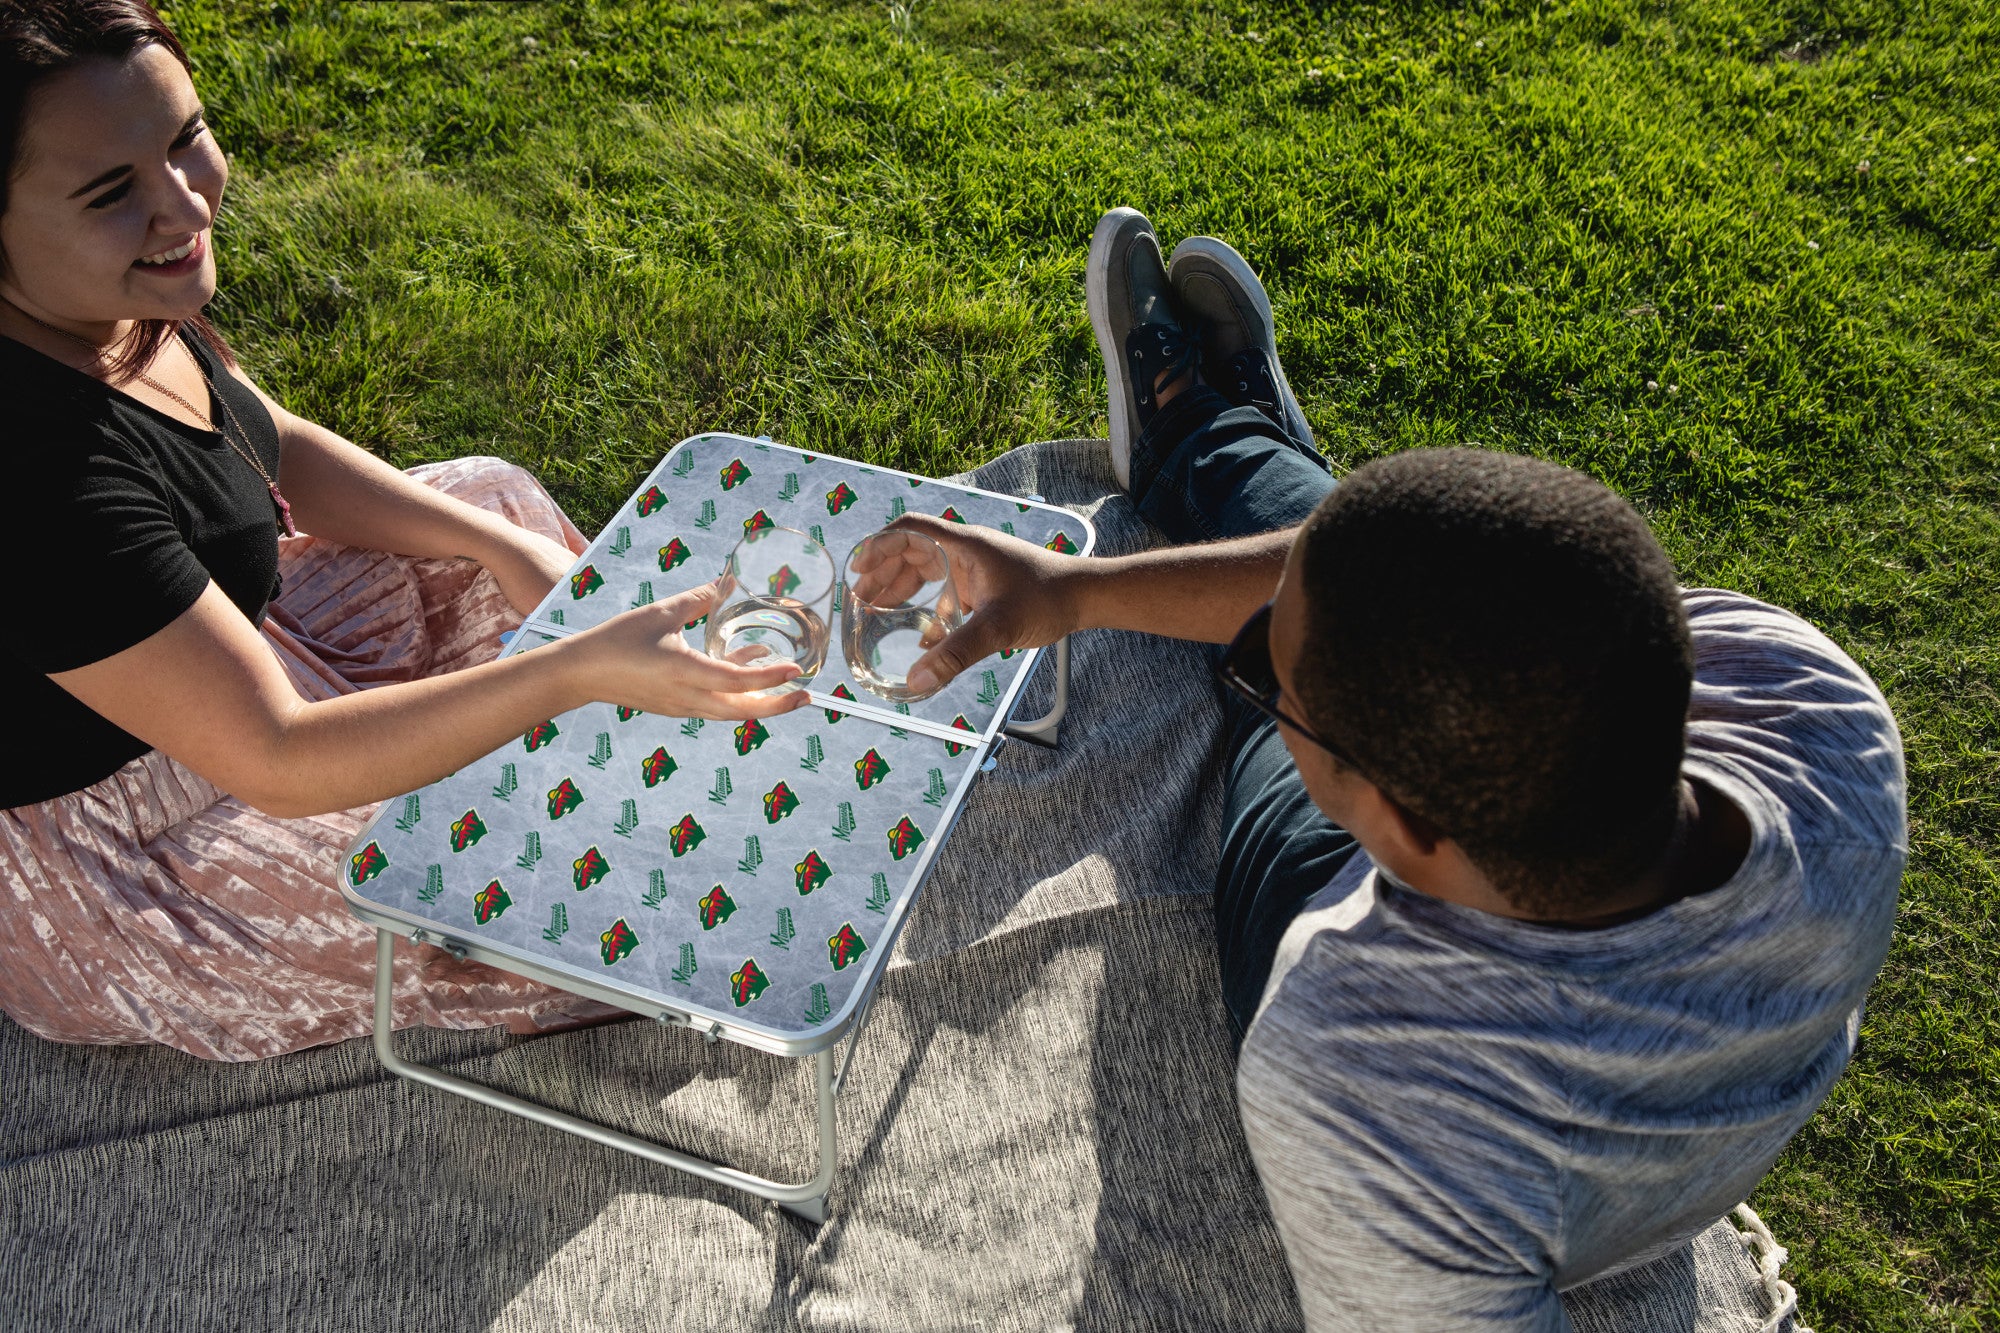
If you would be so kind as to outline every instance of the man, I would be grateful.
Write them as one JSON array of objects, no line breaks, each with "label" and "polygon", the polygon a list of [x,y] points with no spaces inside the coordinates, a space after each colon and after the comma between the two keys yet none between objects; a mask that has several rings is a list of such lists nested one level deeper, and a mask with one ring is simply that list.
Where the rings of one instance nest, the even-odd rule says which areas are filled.
[{"label": "man", "polygon": [[1748,1193],[1846,1066],[1865,993],[1885,954],[1906,847],[1901,743],[1882,695],[1838,648],[1799,618],[1733,593],[1679,590],[1670,564],[1637,512],[1591,478],[1536,460],[1468,450],[1417,450],[1367,465],[1334,488],[1278,364],[1267,297],[1242,257],[1211,237],[1183,241],[1167,268],[1147,220],[1124,208],[1105,215],[1093,237],[1087,295],[1110,383],[1113,462],[1138,507],[1174,545],[1119,559],[1077,560],[937,520],[903,519],[949,547],[974,615],[919,667],[943,679],[998,648],[1038,646],[1082,627],[1134,629],[1217,643],[1228,770],[1216,906],[1223,998],[1242,1045],[1238,1099],[1309,1322],[1316,1329],[1566,1329],[1562,1292],[1682,1247]]}]

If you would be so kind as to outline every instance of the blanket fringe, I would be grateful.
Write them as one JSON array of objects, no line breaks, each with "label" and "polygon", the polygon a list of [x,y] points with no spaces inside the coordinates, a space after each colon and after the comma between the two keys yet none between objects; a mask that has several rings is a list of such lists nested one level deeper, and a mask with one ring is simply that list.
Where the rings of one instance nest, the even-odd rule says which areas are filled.
[{"label": "blanket fringe", "polygon": [[1780,1244],[1760,1216],[1744,1202],[1734,1208],[1734,1217],[1748,1229],[1737,1234],[1746,1251],[1757,1265],[1771,1311],[1758,1333],[1782,1333],[1791,1319],[1790,1333],[1812,1333],[1811,1329],[1796,1321],[1798,1302],[1796,1290],[1780,1276],[1781,1267],[1788,1257],[1788,1249]]}]

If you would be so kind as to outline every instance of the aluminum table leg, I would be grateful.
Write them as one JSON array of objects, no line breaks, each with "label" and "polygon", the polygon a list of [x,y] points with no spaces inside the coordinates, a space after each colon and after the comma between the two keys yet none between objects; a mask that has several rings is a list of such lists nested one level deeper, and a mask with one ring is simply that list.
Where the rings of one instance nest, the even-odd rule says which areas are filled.
[{"label": "aluminum table leg", "polygon": [[394,1050],[392,1024],[394,933],[378,928],[373,1047],[384,1066],[394,1074],[704,1179],[764,1197],[815,1224],[827,1220],[827,1197],[837,1162],[832,1048],[814,1055],[818,1110],[819,1170],[811,1180],[793,1186],[753,1175],[526,1100],[487,1086],[402,1057]]}]

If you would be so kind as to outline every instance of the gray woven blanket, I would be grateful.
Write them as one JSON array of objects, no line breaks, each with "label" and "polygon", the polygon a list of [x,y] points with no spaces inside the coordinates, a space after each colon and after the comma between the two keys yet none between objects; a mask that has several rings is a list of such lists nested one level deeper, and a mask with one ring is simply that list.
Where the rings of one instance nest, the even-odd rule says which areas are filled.
[{"label": "gray woven blanket", "polygon": [[[1059,751],[1010,744],[978,788],[907,929],[840,1104],[842,1155],[829,1224],[814,1230],[769,1205],[385,1075],[363,1041],[248,1065],[208,1064],[164,1048],[88,1048],[47,1044],[0,1020],[0,1328],[46,1329],[852,1329],[1296,1329],[1300,1320],[1286,1268],[1239,1130],[1206,898],[1217,849],[1216,710],[1197,651],[1129,634],[1091,633],[1075,642],[1072,706]],[[809,1175],[812,1139],[810,1067],[634,1022],[538,1039],[424,1030],[400,1038],[407,1053],[614,1125],[771,1175]],[[1763,1291],[1731,1228],[1720,1223],[1688,1250],[1568,1299],[1578,1329],[1735,1333],[1765,1326]],[[973,475],[977,485],[1043,496],[1091,514],[1106,555],[1145,545],[1149,536],[1113,483],[1101,442],[1060,441],[1014,450]],[[1023,717],[1046,705],[1046,677],[1023,700]]]}]

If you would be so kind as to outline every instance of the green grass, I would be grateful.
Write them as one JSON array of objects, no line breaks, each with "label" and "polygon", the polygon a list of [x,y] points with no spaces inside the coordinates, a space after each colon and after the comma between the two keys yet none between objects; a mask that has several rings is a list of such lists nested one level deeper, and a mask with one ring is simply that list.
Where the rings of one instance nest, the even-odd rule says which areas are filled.
[{"label": "green grass", "polygon": [[528,5],[201,3],[175,6],[221,141],[235,156],[218,316],[270,390],[399,463],[490,450],[533,467],[586,527],[602,520],[671,442],[704,428],[730,428],[936,474],[1038,438],[1102,432],[1104,387],[1080,292],[1087,236],[1105,206],[1142,206],[1168,239],[1210,231],[1243,249],[1272,287],[1287,366],[1320,438],[1343,465],[1419,444],[1462,442],[1537,453],[1592,471],[1645,508],[1690,582],[1735,586],[1808,614],[1881,681],[1904,727],[1912,785],[1912,857],[1898,936],[1853,1067],[1753,1199],[1793,1250],[1808,1319],[1821,1329],[1991,1328],[2000,1318],[2000,966],[1996,966],[2000,517],[1996,519],[2000,17],[1982,0],[1713,0],[1482,5],[952,3]]}]

